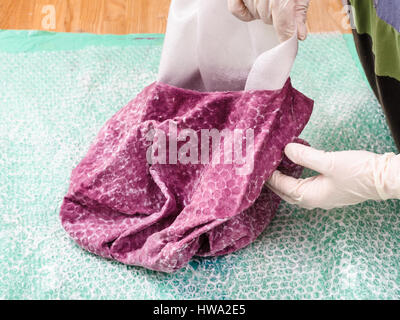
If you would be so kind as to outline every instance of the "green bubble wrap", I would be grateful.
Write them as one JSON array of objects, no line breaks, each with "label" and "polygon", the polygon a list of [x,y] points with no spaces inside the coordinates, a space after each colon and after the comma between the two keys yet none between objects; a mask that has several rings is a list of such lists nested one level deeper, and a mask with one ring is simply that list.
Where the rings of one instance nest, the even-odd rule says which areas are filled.
[{"label": "green bubble wrap", "polygon": [[[58,215],[62,199],[67,190],[71,171],[84,156],[93,139],[106,120],[155,79],[162,47],[163,35],[131,35],[123,36],[51,33],[31,31],[0,31],[0,299],[145,299],[154,298],[173,299],[210,298],[221,299],[246,298],[267,299],[400,298],[400,205],[399,201],[374,202],[328,211],[318,210],[308,211],[283,203],[272,223],[253,244],[242,250],[226,256],[208,259],[196,258],[185,268],[173,274],[159,273],[102,259],[79,248],[62,229]],[[292,75],[294,86],[315,101],[314,113],[301,137],[315,147],[327,150],[362,149],[378,152],[396,151],[382,112],[362,73],[351,36],[336,34],[311,35],[301,45]],[[305,176],[313,173],[306,169]]]}]

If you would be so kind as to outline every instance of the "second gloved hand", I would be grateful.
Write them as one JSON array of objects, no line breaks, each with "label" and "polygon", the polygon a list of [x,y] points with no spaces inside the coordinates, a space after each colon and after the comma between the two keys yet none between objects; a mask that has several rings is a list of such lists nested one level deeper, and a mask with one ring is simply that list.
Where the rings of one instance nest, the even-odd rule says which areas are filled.
[{"label": "second gloved hand", "polygon": [[296,179],[285,175],[276,170],[267,182],[268,187],[283,199],[290,203],[309,209],[317,208],[330,209],[359,203],[368,200],[400,199],[400,156],[393,153],[387,153],[382,155],[364,151],[354,151],[324,152],[301,144],[289,143],[285,149],[285,153],[291,161],[320,173],[320,175],[304,179]]},{"label": "second gloved hand", "polygon": [[249,21],[257,19],[260,19],[268,24],[273,24],[277,32],[279,40],[282,42],[290,38],[294,33],[297,28],[298,39],[303,40],[307,37],[306,18],[309,0],[228,0],[228,6],[233,15],[244,21]]}]

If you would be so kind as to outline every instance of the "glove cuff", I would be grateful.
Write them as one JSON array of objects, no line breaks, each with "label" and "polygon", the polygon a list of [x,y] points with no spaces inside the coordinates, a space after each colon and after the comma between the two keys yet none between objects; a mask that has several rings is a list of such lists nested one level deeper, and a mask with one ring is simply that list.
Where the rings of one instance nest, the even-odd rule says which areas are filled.
[{"label": "glove cuff", "polygon": [[379,196],[382,200],[393,199],[400,199],[400,155],[396,155],[393,153],[386,153],[381,155],[376,159],[374,167],[374,182],[376,190]]}]

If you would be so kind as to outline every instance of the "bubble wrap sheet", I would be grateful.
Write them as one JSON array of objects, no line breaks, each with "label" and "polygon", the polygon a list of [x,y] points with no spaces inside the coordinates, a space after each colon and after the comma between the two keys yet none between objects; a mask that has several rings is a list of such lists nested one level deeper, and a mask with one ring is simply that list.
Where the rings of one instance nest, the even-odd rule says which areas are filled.
[{"label": "bubble wrap sheet", "polygon": [[[160,273],[107,260],[84,251],[73,242],[61,227],[58,214],[63,197],[67,190],[71,171],[82,158],[104,122],[155,79],[161,52],[160,37],[122,38],[111,45],[103,45],[101,36],[93,36],[96,40],[87,45],[61,48],[48,40],[43,50],[33,45],[46,35],[33,33],[31,49],[17,50],[19,40],[29,38],[30,32],[0,32],[0,298],[13,299],[98,299],[203,298],[228,299],[235,298],[288,299],[311,298],[321,299],[344,298],[400,298],[400,205],[399,201],[374,202],[328,211],[318,210],[306,211],[283,202],[271,224],[254,243],[236,253],[214,258],[195,258],[187,267],[173,274]],[[315,101],[314,111],[309,123],[301,136],[315,147],[328,150],[363,149],[377,152],[396,151],[382,112],[359,67],[351,38],[337,34],[311,35],[300,47],[292,76],[294,86]],[[303,176],[313,174],[307,170]]]}]

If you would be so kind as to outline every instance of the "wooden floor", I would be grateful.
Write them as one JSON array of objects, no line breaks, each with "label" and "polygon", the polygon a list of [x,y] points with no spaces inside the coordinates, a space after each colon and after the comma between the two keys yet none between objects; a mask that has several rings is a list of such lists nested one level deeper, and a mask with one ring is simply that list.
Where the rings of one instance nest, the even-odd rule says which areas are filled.
[{"label": "wooden floor", "polygon": [[[164,33],[170,0],[0,0],[0,29],[33,29],[70,32],[109,33],[116,34],[139,33]],[[331,31],[350,32],[342,5],[341,0],[311,0],[308,18],[308,27],[311,32],[326,32]],[[49,20],[53,11],[55,19]]]}]

